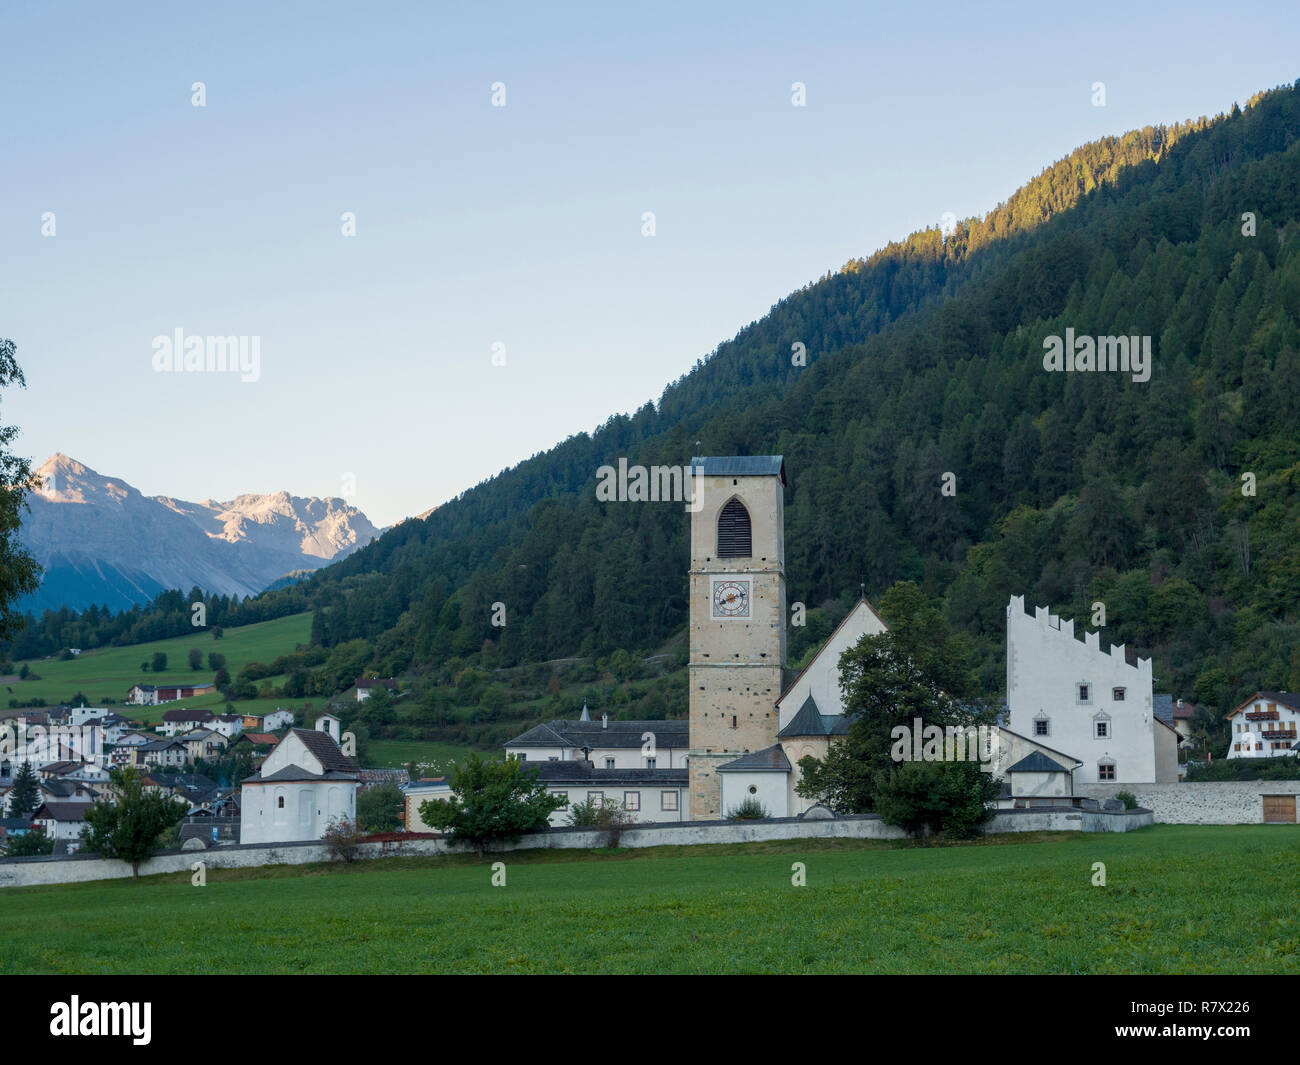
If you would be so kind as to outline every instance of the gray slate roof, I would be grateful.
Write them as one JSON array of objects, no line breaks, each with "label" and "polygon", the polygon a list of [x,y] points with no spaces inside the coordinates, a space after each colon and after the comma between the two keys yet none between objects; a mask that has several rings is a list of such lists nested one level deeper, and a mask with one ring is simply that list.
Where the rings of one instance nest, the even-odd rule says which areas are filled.
[{"label": "gray slate roof", "polygon": [[558,719],[535,727],[505,744],[507,749],[519,747],[623,748],[640,748],[644,742],[641,737],[646,731],[654,734],[656,748],[686,748],[689,744],[689,722],[685,720],[657,720],[623,721],[609,720],[607,729],[599,720],[589,721]]},{"label": "gray slate roof", "polygon": [[589,760],[575,759],[571,760],[537,762],[529,765],[538,769],[538,780],[546,784],[555,786],[568,785],[655,785],[684,787],[688,784],[689,772],[686,768],[672,769],[663,768],[597,769]]},{"label": "gray slate roof", "polygon": [[251,777],[241,782],[245,786],[249,785],[268,784],[289,781],[304,781],[335,780],[356,781],[356,773],[336,770],[328,770],[322,774],[317,774],[298,766],[287,766],[267,776],[259,777]]},{"label": "gray slate roof", "polygon": [[1156,717],[1170,726],[1174,726],[1174,716],[1173,695],[1164,693],[1154,693],[1153,698],[1153,712]]},{"label": "gray slate roof", "polygon": [[1035,751],[1030,754],[1005,770],[1006,773],[1021,772],[1070,772],[1067,768],[1039,751]]},{"label": "gray slate roof", "polygon": [[847,734],[849,726],[846,715],[825,715],[821,714],[813,696],[809,694],[801,708],[786,726],[780,730],[777,737],[826,736]]},{"label": "gray slate roof", "polygon": [[789,773],[793,767],[779,744],[741,757],[718,767],[717,772],[764,772],[764,771]]},{"label": "gray slate roof", "polygon": [[355,774],[361,769],[354,759],[344,754],[336,742],[326,733],[313,730],[294,728],[289,731],[298,737],[312,754],[319,760],[324,770],[328,771],[333,770]]},{"label": "gray slate roof", "polygon": [[779,476],[782,484],[786,484],[783,457],[779,455],[763,456],[698,456],[692,458],[691,465],[697,475],[738,477],[745,476]]}]

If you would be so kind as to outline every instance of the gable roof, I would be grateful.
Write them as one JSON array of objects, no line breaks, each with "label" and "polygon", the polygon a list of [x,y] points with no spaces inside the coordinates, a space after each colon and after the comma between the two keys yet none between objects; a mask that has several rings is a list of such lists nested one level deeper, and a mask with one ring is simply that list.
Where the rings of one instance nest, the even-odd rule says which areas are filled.
[{"label": "gable roof", "polygon": [[778,707],[782,701],[804,675],[819,661],[838,633],[848,622],[861,607],[865,607],[878,620],[887,632],[888,626],[883,619],[865,597],[861,597],[854,605],[826,639],[814,656],[805,667],[797,672],[786,685],[776,701]]},{"label": "gable roof", "polygon": [[1005,773],[1022,772],[1045,772],[1049,773],[1062,772],[1071,772],[1067,768],[1039,751],[1034,751],[1004,771]]},{"label": "gable roof", "polygon": [[782,455],[770,455],[766,456],[711,456],[693,457],[690,462],[695,475],[732,477],[765,476],[779,476],[782,486],[786,484],[785,469]]},{"label": "gable roof", "polygon": [[1173,695],[1165,693],[1153,693],[1153,713],[1156,718],[1167,724],[1172,725],[1174,720],[1174,712]]},{"label": "gable roof", "polygon": [[1075,763],[1075,769],[1083,765],[1082,761],[1059,750],[1042,743],[1040,740],[1017,733],[1003,725],[998,725],[999,732],[1005,732],[1009,735],[1025,741],[1035,747],[1040,748],[1071,762]]},{"label": "gable roof", "polygon": [[519,747],[614,748],[640,748],[643,743],[642,735],[647,732],[653,733],[656,748],[686,748],[689,744],[689,721],[680,719],[619,721],[611,719],[607,722],[558,719],[537,726],[505,744],[506,749]]},{"label": "gable roof", "polygon": [[610,769],[596,768],[590,761],[581,759],[529,763],[529,767],[537,770],[537,780],[553,786],[574,785],[632,785],[686,787],[689,779],[689,770],[685,768],[638,768]]},{"label": "gable roof", "polygon": [[718,767],[716,772],[791,772],[791,764],[780,745],[776,744],[763,750],[746,755]]},{"label": "gable roof", "polygon": [[1249,705],[1260,700],[1279,703],[1293,710],[1300,710],[1300,694],[1285,692],[1273,692],[1260,690],[1254,693],[1224,717],[1231,718],[1240,712]]},{"label": "gable roof", "polygon": [[354,759],[344,754],[336,742],[326,733],[313,730],[293,728],[285,735],[296,735],[317,759],[325,772],[336,771],[348,773],[358,773],[360,768]]},{"label": "gable roof", "polygon": [[204,723],[215,719],[208,710],[188,710],[183,708],[164,712],[162,720],[169,723],[199,722]]},{"label": "gable roof", "polygon": [[67,822],[76,822],[83,821],[85,812],[93,805],[89,802],[62,802],[54,801],[43,803],[39,809],[32,814],[32,821],[48,819]]}]

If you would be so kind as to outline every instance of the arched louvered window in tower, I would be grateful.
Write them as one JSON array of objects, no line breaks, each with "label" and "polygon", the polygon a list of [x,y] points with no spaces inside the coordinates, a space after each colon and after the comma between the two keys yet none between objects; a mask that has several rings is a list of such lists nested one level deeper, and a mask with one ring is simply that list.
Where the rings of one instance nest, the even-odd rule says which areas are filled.
[{"label": "arched louvered window in tower", "polygon": [[752,541],[750,516],[744,505],[737,499],[733,499],[724,506],[719,516],[717,528],[717,558],[748,557],[752,555]]}]

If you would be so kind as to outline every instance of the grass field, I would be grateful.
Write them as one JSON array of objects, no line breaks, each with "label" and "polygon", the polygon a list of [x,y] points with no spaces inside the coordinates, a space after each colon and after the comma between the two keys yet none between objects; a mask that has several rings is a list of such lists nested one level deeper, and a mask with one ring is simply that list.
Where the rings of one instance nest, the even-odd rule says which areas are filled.
[{"label": "grass field", "polygon": [[[209,871],[206,887],[191,887],[189,874],[53,888],[4,889],[7,933],[0,941],[0,969],[9,973],[357,973],[362,972],[791,973],[1207,973],[1300,972],[1300,917],[1291,903],[1300,874],[1300,828],[1160,826],[1130,834],[997,836],[972,845],[937,847],[856,841],[828,841],[606,852],[530,852],[505,856],[507,885],[492,888],[490,859],[393,859],[349,865]],[[806,863],[807,887],[791,886],[791,864]],[[1093,862],[1106,864],[1107,887],[1091,887]]]},{"label": "grass field", "polygon": [[[40,679],[12,682],[0,688],[0,707],[7,707],[9,699],[45,698],[47,705],[57,705],[81,691],[92,705],[111,705],[104,702],[107,697],[123,704],[131,685],[205,683],[213,681],[213,671],[207,668],[207,654],[214,651],[226,656],[226,667],[233,678],[246,663],[256,661],[267,663],[309,641],[312,614],[304,613],[225,631],[221,640],[215,640],[209,630],[196,630],[194,635],[117,648],[89,650],[72,660],[38,659],[27,663]],[[180,707],[218,711],[226,701],[217,693],[172,704],[152,707],[131,707],[123,712],[137,721],[158,722],[165,710]],[[241,713],[267,713],[280,706],[297,710],[308,700],[244,700],[237,704]],[[140,667],[159,650],[168,656],[168,669],[162,673],[143,672]],[[187,658],[190,648],[198,648],[205,656],[202,670],[189,671]],[[324,700],[313,700],[318,707]]]},{"label": "grass field", "polygon": [[[368,743],[365,761],[367,766],[404,768],[411,761],[423,766],[419,775],[428,776],[446,775],[452,761],[462,760],[471,747],[431,741],[372,740]],[[495,755],[500,753],[499,748],[480,753]]]}]

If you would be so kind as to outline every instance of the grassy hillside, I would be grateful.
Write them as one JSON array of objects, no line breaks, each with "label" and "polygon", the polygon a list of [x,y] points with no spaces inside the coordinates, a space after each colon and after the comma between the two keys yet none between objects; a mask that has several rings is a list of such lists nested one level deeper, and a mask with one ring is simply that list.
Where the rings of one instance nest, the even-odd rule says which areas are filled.
[{"label": "grassy hillside", "polygon": [[[213,681],[213,671],[207,668],[207,654],[214,651],[227,657],[226,669],[234,676],[248,662],[269,662],[309,641],[310,614],[301,614],[224,631],[222,639],[216,641],[209,630],[196,630],[192,636],[160,640],[127,647],[90,650],[71,660],[37,659],[25,663],[40,679],[8,682],[0,691],[0,707],[8,706],[8,700],[42,698],[49,706],[68,701],[78,692],[85,695],[90,706],[111,706],[125,703],[128,688],[135,683],[158,684],[206,683]],[[181,706],[217,710],[226,705],[219,693],[164,706],[130,708],[126,713],[136,720],[158,721],[165,710]],[[290,701],[272,700],[243,700],[237,705],[240,712],[265,713],[280,705],[290,708]],[[167,670],[160,674],[142,671],[140,663],[149,662],[156,651],[167,654]],[[204,653],[204,668],[190,672],[186,656],[193,647]],[[300,709],[308,700],[300,699],[293,708]]]},{"label": "grassy hillside", "polygon": [[[207,872],[206,887],[191,887],[190,874],[82,885],[3,890],[10,929],[0,942],[0,968],[9,973],[835,973],[1300,973],[1300,923],[1286,906],[1260,906],[1260,900],[1290,898],[1300,872],[1300,829],[1290,826],[1158,827],[1129,834],[994,837],[973,845],[942,847],[839,841],[581,853],[534,852],[506,855],[507,885],[493,888],[489,863],[466,859],[398,859],[354,865]],[[807,887],[791,886],[793,861],[806,864]],[[1107,887],[1091,887],[1093,862],[1106,864]]]}]

